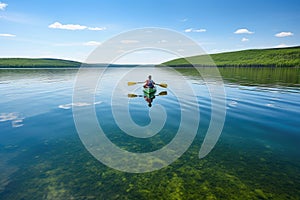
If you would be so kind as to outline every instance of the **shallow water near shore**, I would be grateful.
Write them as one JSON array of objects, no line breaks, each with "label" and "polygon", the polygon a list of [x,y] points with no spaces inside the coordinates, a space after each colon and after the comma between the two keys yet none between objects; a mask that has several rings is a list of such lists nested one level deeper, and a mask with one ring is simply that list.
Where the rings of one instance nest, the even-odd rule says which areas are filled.
[{"label": "shallow water near shore", "polygon": [[[83,108],[94,105],[100,125],[112,142],[121,148],[133,152],[148,152],[157,150],[165,146],[175,137],[180,121],[180,105],[178,97],[172,90],[172,82],[176,81],[167,69],[150,67],[140,69],[141,77],[125,77],[124,81],[143,81],[151,71],[154,81],[168,83],[168,88],[158,87],[157,94],[166,90],[167,94],[155,96],[150,109],[146,102],[140,85],[128,86],[124,84],[122,90],[117,90],[116,100],[112,101],[111,91],[116,89],[116,83],[130,68],[110,68],[102,77],[102,82],[94,93],[95,99],[93,104],[82,102],[72,102],[72,95],[78,69],[0,69],[0,199],[300,199],[300,135],[299,131],[300,107],[300,68],[219,68],[224,82],[226,98],[226,118],[222,133],[214,149],[203,160],[197,157],[210,121],[211,113],[211,100],[205,83],[194,69],[176,69],[195,92],[198,105],[183,101],[184,108],[191,111],[198,107],[200,111],[200,121],[196,136],[192,144],[180,158],[168,166],[156,171],[145,173],[125,173],[110,168],[98,161],[86,150],[76,130],[73,118],[72,107]],[[162,130],[151,138],[138,138],[125,134],[116,123],[111,106],[113,101],[117,113],[124,106],[128,106],[132,120],[138,125],[145,126],[151,122],[149,111],[159,105],[165,109],[167,118]],[[137,97],[127,98],[132,92]],[[122,104],[123,100],[127,101],[127,105]],[[185,92],[183,87],[179,92]]]}]

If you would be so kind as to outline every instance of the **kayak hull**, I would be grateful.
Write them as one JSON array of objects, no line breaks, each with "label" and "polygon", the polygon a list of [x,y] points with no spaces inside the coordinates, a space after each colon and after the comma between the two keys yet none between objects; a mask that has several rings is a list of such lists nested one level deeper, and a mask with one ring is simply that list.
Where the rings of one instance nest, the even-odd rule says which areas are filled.
[{"label": "kayak hull", "polygon": [[154,88],[144,88],[143,91],[144,93],[149,94],[155,94],[156,92],[156,87],[152,87]]}]

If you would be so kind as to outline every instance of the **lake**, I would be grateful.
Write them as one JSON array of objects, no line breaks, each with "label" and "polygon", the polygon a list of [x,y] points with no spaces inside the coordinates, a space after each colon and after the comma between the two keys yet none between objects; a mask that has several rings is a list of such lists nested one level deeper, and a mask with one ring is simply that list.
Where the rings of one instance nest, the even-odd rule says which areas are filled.
[{"label": "lake", "polygon": [[[193,68],[180,68],[173,70],[149,66],[136,68],[116,67],[108,69],[85,69],[88,75],[102,72],[101,81],[96,82],[96,90],[77,90],[80,101],[74,101],[73,91],[78,79],[78,69],[0,69],[0,199],[300,199],[300,72],[300,68],[219,68],[224,84],[226,113],[224,126],[216,144],[209,154],[199,160],[199,152],[209,126],[212,115],[212,103],[206,82]],[[130,165],[133,173],[124,172],[129,163],[120,159],[125,166],[120,166],[121,170],[113,169],[94,157],[84,141],[97,140],[97,129],[89,126],[92,120],[87,113],[91,107],[95,111],[96,121],[111,142],[124,151],[143,153],[157,151],[172,141],[181,125],[181,115],[185,113],[189,127],[185,127],[184,136],[192,138],[192,144],[167,166],[162,162],[152,163],[156,170],[138,174]],[[155,98],[151,97],[151,108],[147,97],[143,93],[141,84],[127,85],[129,81],[144,81],[151,73],[155,82],[168,84],[167,88],[158,86]],[[88,134],[78,132],[79,124],[73,119],[82,120]],[[222,102],[216,101],[216,109],[220,111]],[[119,160],[112,157],[108,157],[107,162]],[[91,96],[94,102],[90,102],[84,96]],[[215,77],[210,76],[209,81],[214,83]],[[186,92],[189,86],[193,94]],[[182,85],[180,81],[184,81],[187,85]],[[196,135],[191,136],[194,130]]]}]

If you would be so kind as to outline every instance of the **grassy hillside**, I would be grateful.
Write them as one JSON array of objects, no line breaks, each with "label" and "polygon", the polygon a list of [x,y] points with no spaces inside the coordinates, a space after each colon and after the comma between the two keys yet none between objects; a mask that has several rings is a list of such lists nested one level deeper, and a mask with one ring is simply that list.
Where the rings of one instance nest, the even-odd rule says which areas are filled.
[{"label": "grassy hillside", "polygon": [[80,67],[81,63],[79,62],[71,61],[67,60],[55,59],[40,59],[20,58],[0,58],[0,68],[34,68],[45,67],[43,68],[50,67]]},{"label": "grassy hillside", "polygon": [[[300,67],[300,46],[296,47],[283,48],[269,49],[259,49],[238,51],[234,52],[230,52],[215,54],[210,55],[213,60],[218,67],[234,66],[235,67],[295,67]],[[164,65],[175,66],[185,66],[190,64],[184,58],[180,58],[163,63]],[[204,65],[208,65],[208,62],[206,60],[207,56],[203,56],[194,56],[189,58],[193,64]]]}]

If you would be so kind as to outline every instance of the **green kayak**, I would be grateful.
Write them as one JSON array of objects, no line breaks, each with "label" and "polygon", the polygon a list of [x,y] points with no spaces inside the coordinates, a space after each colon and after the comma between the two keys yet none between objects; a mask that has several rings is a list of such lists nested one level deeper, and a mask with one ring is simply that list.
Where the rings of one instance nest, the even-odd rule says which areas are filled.
[{"label": "green kayak", "polygon": [[152,87],[154,88],[144,88],[143,91],[144,93],[149,94],[154,94],[156,91],[156,87]]}]

